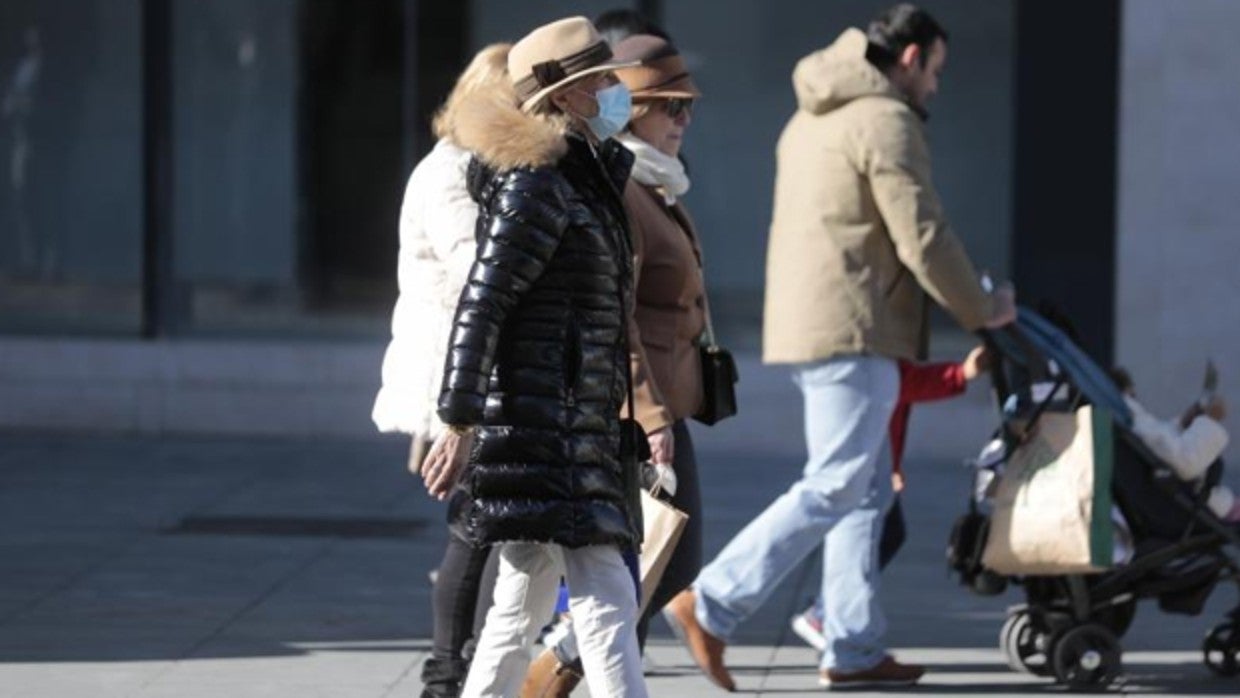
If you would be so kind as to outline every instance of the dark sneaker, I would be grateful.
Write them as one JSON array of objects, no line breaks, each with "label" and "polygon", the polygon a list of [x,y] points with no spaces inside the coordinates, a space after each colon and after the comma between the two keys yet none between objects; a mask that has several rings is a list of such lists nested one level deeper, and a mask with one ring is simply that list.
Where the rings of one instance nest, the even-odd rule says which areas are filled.
[{"label": "dark sneaker", "polygon": [[457,698],[468,672],[468,663],[460,659],[438,658],[430,655],[424,662],[422,667],[421,676],[423,687],[421,698]]},{"label": "dark sneaker", "polygon": [[919,665],[901,664],[892,657],[887,655],[876,667],[856,672],[841,672],[831,669],[820,671],[820,685],[836,690],[864,688],[910,686],[916,684],[925,673],[925,667]]}]

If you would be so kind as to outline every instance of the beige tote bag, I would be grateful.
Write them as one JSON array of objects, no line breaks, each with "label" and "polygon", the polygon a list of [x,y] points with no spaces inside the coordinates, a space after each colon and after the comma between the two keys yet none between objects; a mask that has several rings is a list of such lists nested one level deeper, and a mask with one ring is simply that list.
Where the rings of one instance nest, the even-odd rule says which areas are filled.
[{"label": "beige tote bag", "polygon": [[1038,418],[1034,435],[1012,453],[999,482],[988,537],[982,560],[984,567],[1005,575],[1055,575],[1099,572],[1113,565],[1113,538],[1111,481],[1113,465],[1113,424],[1108,412],[1085,406],[1073,413],[1045,413]]},{"label": "beige tote bag", "polygon": [[655,496],[642,489],[641,493],[644,539],[640,555],[640,574],[642,591],[641,610],[644,611],[661,579],[674,552],[688,520],[688,515]]}]

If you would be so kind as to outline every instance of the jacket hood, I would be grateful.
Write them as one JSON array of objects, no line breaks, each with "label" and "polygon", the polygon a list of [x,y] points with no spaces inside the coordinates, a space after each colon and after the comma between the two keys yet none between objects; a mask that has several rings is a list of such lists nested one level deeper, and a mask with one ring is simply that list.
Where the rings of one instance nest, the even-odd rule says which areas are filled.
[{"label": "jacket hood", "polygon": [[555,164],[567,151],[568,119],[561,116],[549,116],[525,113],[519,107],[510,90],[476,91],[462,101],[455,129],[457,145],[471,152],[490,169],[504,171],[520,167],[541,167]]},{"label": "jacket hood", "polygon": [[871,96],[885,96],[904,102],[904,98],[887,77],[865,58],[868,42],[864,32],[854,27],[844,31],[831,45],[800,60],[793,72],[793,83],[799,108],[816,115],[830,112],[856,99]]}]

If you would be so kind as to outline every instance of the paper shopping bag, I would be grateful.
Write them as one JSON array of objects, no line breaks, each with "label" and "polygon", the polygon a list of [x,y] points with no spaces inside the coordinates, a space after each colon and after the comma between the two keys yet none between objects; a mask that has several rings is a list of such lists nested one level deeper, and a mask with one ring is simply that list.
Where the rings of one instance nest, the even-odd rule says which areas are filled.
[{"label": "paper shopping bag", "polygon": [[1015,449],[998,484],[990,528],[982,562],[989,569],[1008,575],[1054,575],[1099,572],[1113,565],[1113,537],[1111,483],[1113,464],[1112,416],[1106,411],[1086,406],[1073,413],[1044,413],[1038,420],[1032,437]]},{"label": "paper shopping bag", "polygon": [[674,552],[688,520],[688,515],[642,489],[641,497],[644,537],[640,557],[640,572],[642,592],[641,609],[644,611],[661,579]]}]

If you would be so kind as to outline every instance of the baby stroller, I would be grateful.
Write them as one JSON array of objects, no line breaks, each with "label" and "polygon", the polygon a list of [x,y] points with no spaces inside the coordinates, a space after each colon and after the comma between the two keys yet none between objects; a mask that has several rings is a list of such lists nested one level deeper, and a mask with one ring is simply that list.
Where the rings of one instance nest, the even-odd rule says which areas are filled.
[{"label": "baby stroller", "polygon": [[[988,520],[973,495],[969,500],[969,512],[957,521],[948,549],[949,564],[964,583],[981,594],[1000,594],[1010,582],[1023,588],[1027,603],[1012,608],[1000,632],[999,645],[1012,669],[1055,678],[1057,682],[1076,689],[1103,688],[1118,678],[1122,667],[1121,639],[1130,626],[1140,600],[1155,600],[1164,612],[1198,616],[1211,593],[1222,582],[1232,582],[1240,591],[1240,567],[1228,551],[1240,550],[1240,531],[1216,517],[1205,505],[1205,494],[1221,475],[1221,463],[1214,464],[1204,489],[1182,481],[1130,431],[1132,415],[1111,377],[1068,338],[1064,332],[1037,313],[1021,308],[1016,324],[984,336],[993,356],[992,381],[1004,423],[998,434],[1009,453],[1017,440],[1013,424],[1033,425],[1048,411],[1073,411],[1086,404],[1107,409],[1114,417],[1114,466],[1112,488],[1113,501],[1127,522],[1135,545],[1131,562],[1094,575],[1001,577],[981,565]],[[1202,648],[1205,665],[1218,676],[1240,676],[1240,605],[1207,633]],[[979,468],[976,477],[986,477],[987,471]]]}]

